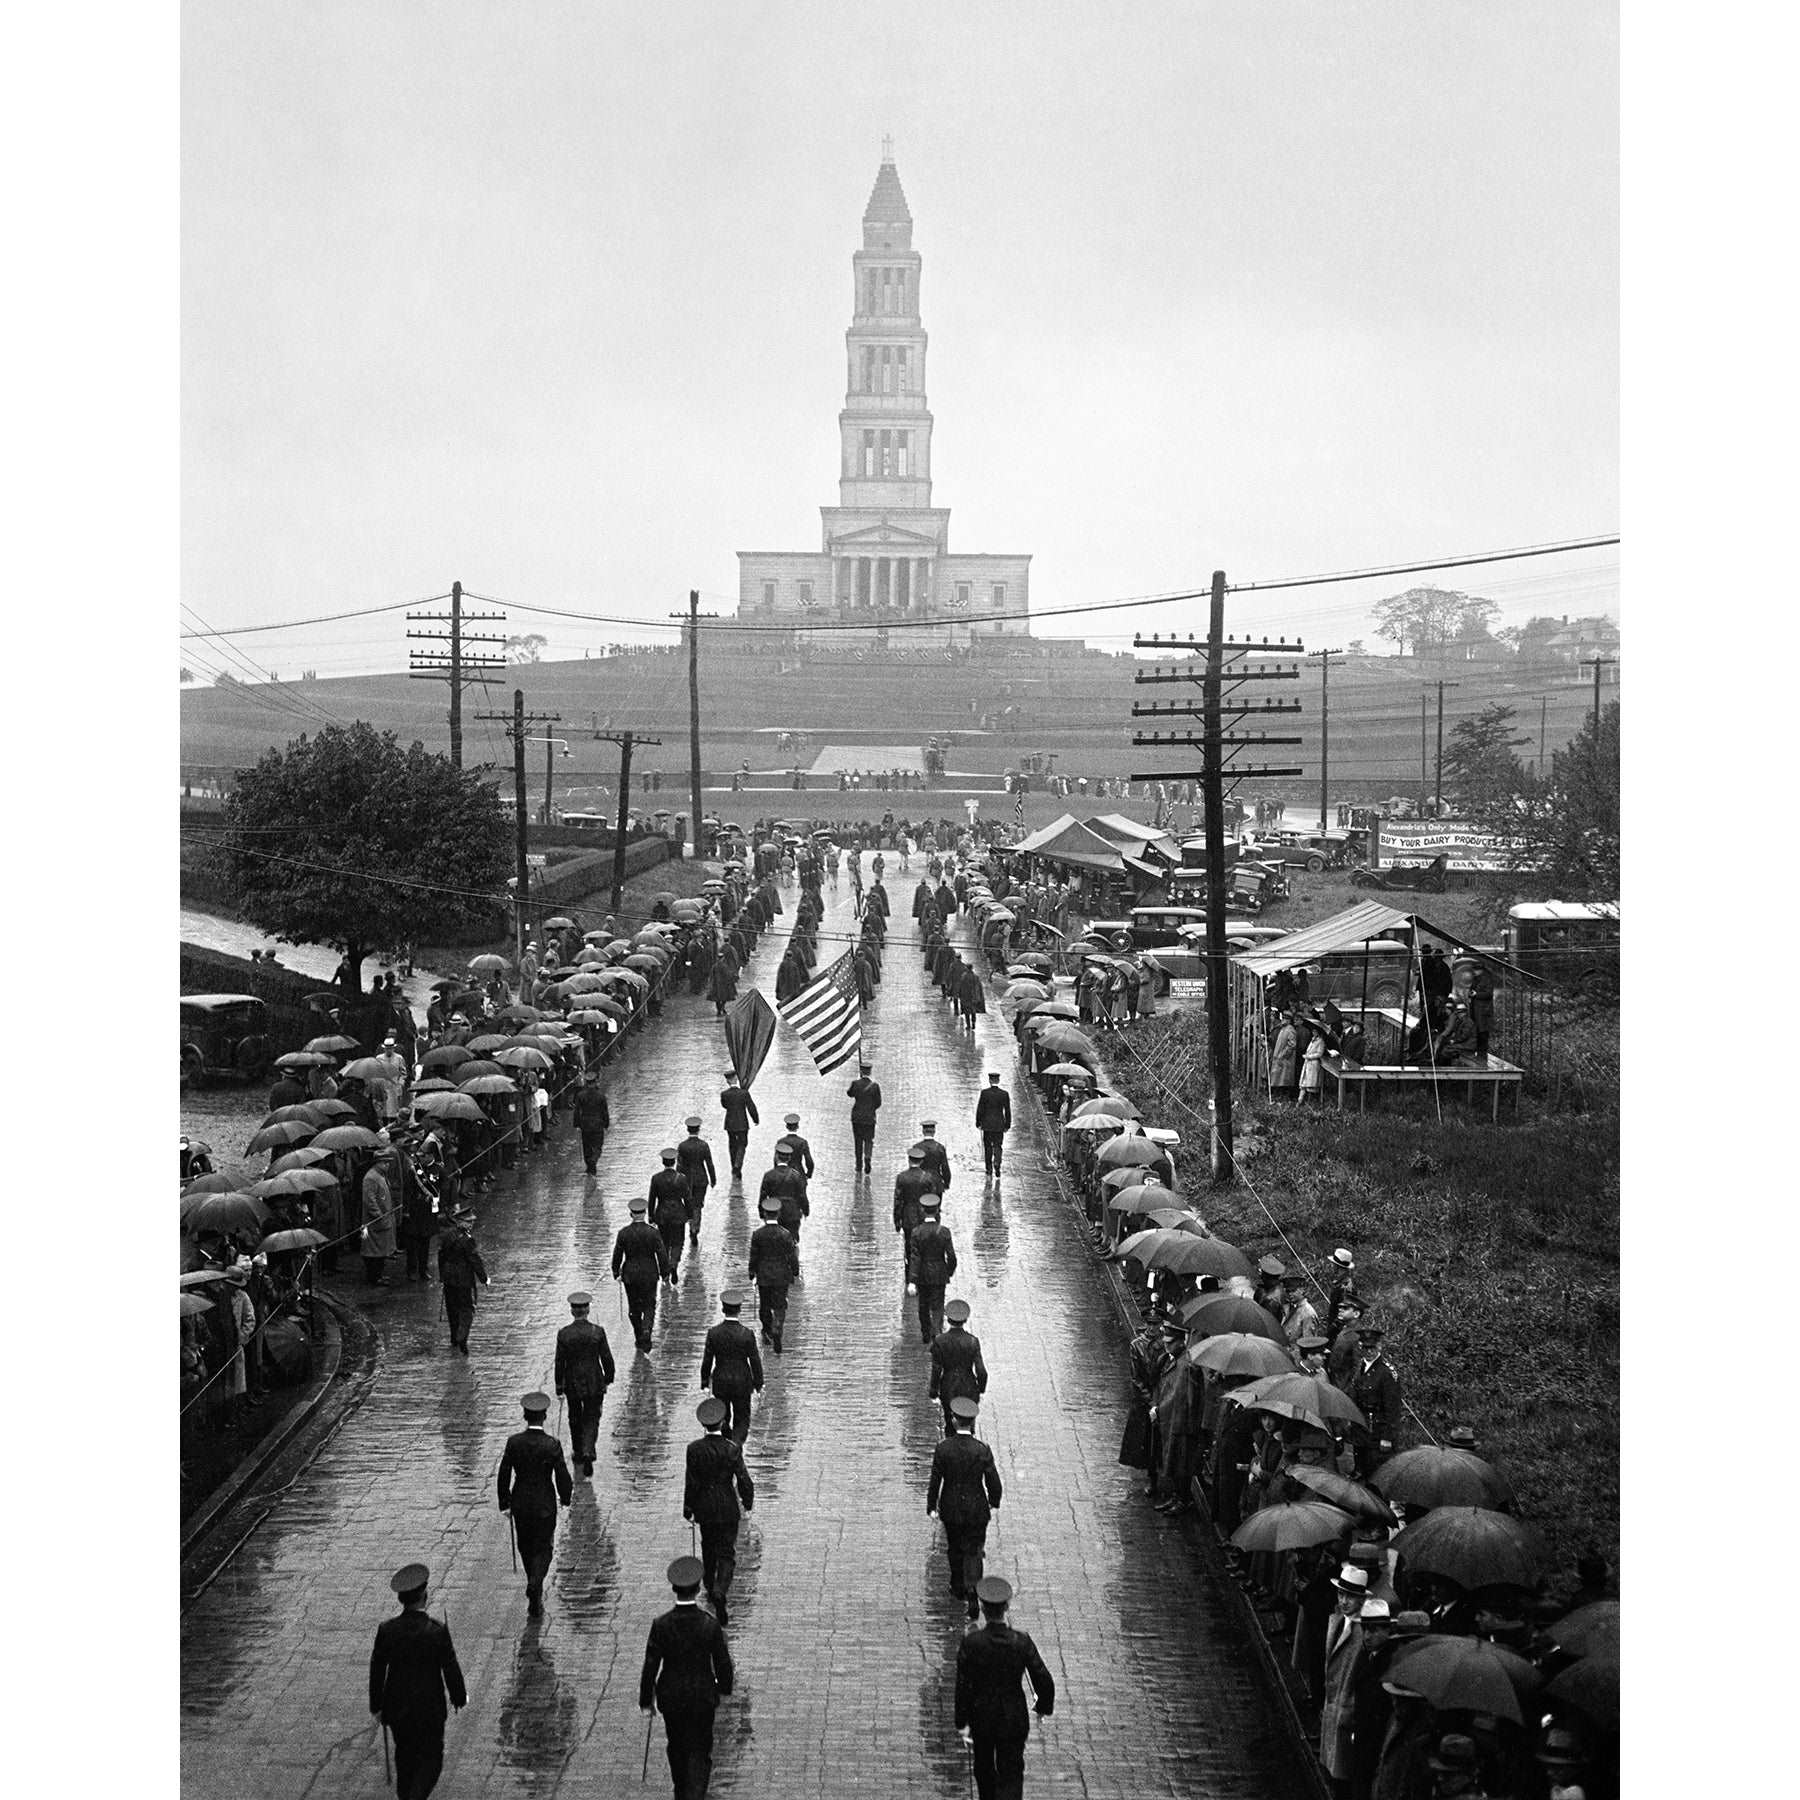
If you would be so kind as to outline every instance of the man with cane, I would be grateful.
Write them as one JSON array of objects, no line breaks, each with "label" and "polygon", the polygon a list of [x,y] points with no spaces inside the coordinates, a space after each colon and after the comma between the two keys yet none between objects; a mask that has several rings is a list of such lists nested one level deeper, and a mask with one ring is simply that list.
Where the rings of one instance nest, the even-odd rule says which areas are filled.
[{"label": "man with cane", "polygon": [[415,1562],[399,1570],[389,1581],[403,1608],[398,1616],[384,1621],[378,1629],[369,1669],[369,1710],[380,1718],[384,1735],[391,1729],[398,1768],[396,1792],[400,1800],[428,1800],[442,1770],[447,1703],[459,1710],[467,1704],[466,1688],[447,1626],[426,1613],[428,1568]]},{"label": "man with cane", "polygon": [[557,1396],[567,1397],[573,1457],[588,1478],[593,1475],[598,1427],[606,1390],[615,1379],[615,1366],[605,1331],[589,1318],[593,1296],[580,1290],[568,1296],[573,1320],[558,1332],[554,1363],[554,1385]]},{"label": "man with cane", "polygon": [[542,1589],[552,1556],[559,1502],[566,1507],[572,1502],[573,1482],[559,1439],[550,1436],[543,1425],[550,1407],[550,1397],[537,1390],[521,1398],[527,1428],[510,1436],[497,1474],[499,1510],[511,1513],[515,1541],[527,1575],[528,1614],[536,1617],[543,1613]]},{"label": "man with cane", "polygon": [[1034,1695],[1034,1712],[1048,1717],[1054,1708],[1055,1683],[1030,1637],[1007,1624],[1006,1611],[1012,1597],[1011,1585],[999,1577],[986,1577],[977,1584],[976,1592],[983,1617],[981,1626],[965,1635],[958,1650],[954,1705],[954,1727],[971,1733],[977,1800],[1023,1800],[1023,1752],[1030,1732],[1020,1678],[1029,1679]]},{"label": "man with cane", "polygon": [[721,1624],[697,1606],[704,1570],[701,1560],[691,1555],[674,1559],[666,1572],[676,1600],[672,1609],[659,1616],[650,1628],[640,1682],[639,1705],[647,1713],[662,1711],[667,1735],[667,1754],[676,1800],[704,1800],[710,1783],[714,1716],[719,1698],[733,1691],[734,1669]]},{"label": "man with cane", "polygon": [[687,1445],[683,1506],[684,1517],[699,1528],[704,1584],[720,1626],[728,1624],[727,1594],[735,1571],[737,1538],[741,1514],[754,1508],[754,1487],[736,1440],[722,1431],[727,1415],[726,1403],[714,1395],[701,1403],[696,1415],[706,1435]]}]

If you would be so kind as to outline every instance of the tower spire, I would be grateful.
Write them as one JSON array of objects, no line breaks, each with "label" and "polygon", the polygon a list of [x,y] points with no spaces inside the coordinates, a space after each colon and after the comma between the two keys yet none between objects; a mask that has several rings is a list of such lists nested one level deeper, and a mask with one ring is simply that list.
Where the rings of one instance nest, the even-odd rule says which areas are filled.
[{"label": "tower spire", "polygon": [[882,142],[882,160],[884,164],[892,165],[894,161],[894,142],[892,134],[884,134]]}]

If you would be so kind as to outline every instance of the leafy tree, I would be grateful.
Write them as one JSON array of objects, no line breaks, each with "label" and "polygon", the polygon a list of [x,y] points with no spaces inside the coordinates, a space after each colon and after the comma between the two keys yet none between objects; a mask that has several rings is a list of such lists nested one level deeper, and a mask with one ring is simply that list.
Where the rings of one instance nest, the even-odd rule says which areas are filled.
[{"label": "leafy tree", "polygon": [[394,953],[419,938],[442,937],[497,917],[510,860],[511,835],[490,785],[416,742],[403,750],[396,734],[359,722],[267,751],[252,768],[240,772],[226,810],[226,831],[213,859],[240,916],[272,936],[291,943],[320,943],[342,950],[351,965],[353,992],[360,991],[360,965],[369,954]]},{"label": "leafy tree", "polygon": [[547,638],[542,634],[532,633],[512,636],[507,639],[505,647],[508,661],[514,663],[534,663],[540,660],[541,653],[547,646]]},{"label": "leafy tree", "polygon": [[1566,748],[1553,754],[1549,781],[1532,785],[1521,801],[1507,833],[1514,867],[1532,870],[1533,885],[1549,896],[1571,900],[1618,900],[1620,891],[1621,855],[1620,796],[1621,705],[1616,701],[1601,713],[1597,726],[1592,717]]},{"label": "leafy tree", "polygon": [[1349,641],[1346,653],[1355,656],[1362,656],[1367,653],[1365,642],[1362,638],[1354,638]]},{"label": "leafy tree", "polygon": [[1507,829],[1530,780],[1514,752],[1530,738],[1513,735],[1514,708],[1493,702],[1472,718],[1461,720],[1453,729],[1445,753],[1443,768],[1446,782],[1458,794],[1458,813],[1491,829]]},{"label": "leafy tree", "polygon": [[1491,635],[1492,621],[1500,614],[1497,602],[1481,597],[1465,597],[1457,615],[1455,637],[1464,641],[1485,639]]},{"label": "leafy tree", "polygon": [[1455,635],[1469,596],[1457,592],[1422,586],[1379,602],[1373,610],[1377,636],[1393,641],[1403,656],[1409,649],[1414,656],[1437,655]]},{"label": "leafy tree", "polygon": [[185,665],[180,668],[180,679],[182,685],[193,684],[197,679],[193,670]]}]

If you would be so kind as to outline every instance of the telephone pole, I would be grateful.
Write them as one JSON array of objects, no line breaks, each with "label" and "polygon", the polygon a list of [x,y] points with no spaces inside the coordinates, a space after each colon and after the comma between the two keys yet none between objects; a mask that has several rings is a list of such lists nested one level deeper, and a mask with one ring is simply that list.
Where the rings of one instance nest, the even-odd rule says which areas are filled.
[{"label": "telephone pole", "polygon": [[1604,667],[1613,665],[1616,660],[1597,656],[1591,659],[1585,659],[1581,666],[1594,668],[1593,727],[1594,734],[1597,744],[1601,713],[1601,695],[1602,673]]},{"label": "telephone pole", "polygon": [[1535,772],[1541,780],[1547,772],[1546,748],[1547,732],[1547,695],[1540,698],[1540,726],[1539,757]]},{"label": "telephone pole", "polygon": [[1438,680],[1437,685],[1436,758],[1436,774],[1433,819],[1442,817],[1442,769],[1444,697],[1445,687],[1458,688],[1461,683]]},{"label": "telephone pole", "polygon": [[505,623],[506,613],[465,613],[462,606],[463,592],[461,581],[453,581],[448,615],[408,612],[406,620],[445,628],[431,631],[407,631],[407,638],[447,643],[447,650],[411,650],[409,678],[443,681],[449,684],[450,755],[453,767],[462,768],[462,694],[465,686],[486,685],[505,667],[504,656],[488,651],[467,651],[465,645],[505,645],[504,636],[465,632],[464,623]]},{"label": "telephone pole", "polygon": [[[716,613],[700,614],[698,608],[700,596],[698,590],[690,590],[687,615],[690,761],[690,838],[695,858],[700,855],[700,823],[702,811],[699,690],[698,671],[698,621],[701,617],[716,618]],[[676,613],[669,616],[680,619],[683,615]]]},{"label": "telephone pole", "polygon": [[618,744],[621,753],[619,787],[619,803],[614,852],[611,893],[611,907],[615,915],[621,907],[625,877],[625,850],[630,798],[630,774],[633,747],[639,744],[656,746],[661,744],[661,737],[645,737],[628,730],[624,732],[595,734],[602,740]]},{"label": "telephone pole", "polygon": [[1427,756],[1428,729],[1427,712],[1428,703],[1426,694],[1421,690],[1421,765],[1419,807],[1421,816],[1425,813],[1426,797],[1428,787]]},{"label": "telephone pole", "polygon": [[[1298,735],[1224,733],[1223,719],[1298,713],[1300,702],[1264,702],[1260,708],[1225,700],[1225,688],[1256,680],[1299,680],[1299,663],[1268,668],[1250,667],[1248,653],[1269,650],[1301,655],[1302,644],[1227,641],[1223,634],[1225,574],[1214,570],[1211,586],[1208,631],[1204,646],[1192,639],[1134,638],[1134,647],[1189,651],[1187,664],[1137,673],[1136,686],[1201,681],[1202,703],[1198,710],[1190,703],[1133,704],[1134,718],[1202,717],[1202,733],[1197,740],[1191,731],[1134,733],[1133,746],[1146,748],[1201,747],[1207,884],[1207,1008],[1213,1097],[1212,1174],[1217,1183],[1232,1175],[1232,1027],[1226,940],[1225,781],[1299,775],[1301,767],[1249,766],[1226,768],[1242,749],[1300,744]],[[1131,781],[1192,780],[1193,769],[1133,772]],[[1192,652],[1205,652],[1202,676],[1195,677]]]},{"label": "telephone pole", "polygon": [[1329,829],[1328,800],[1329,738],[1329,710],[1328,691],[1329,661],[1332,656],[1344,654],[1340,648],[1331,648],[1310,653],[1321,660],[1322,685],[1321,690],[1321,759],[1320,782],[1320,832]]},{"label": "telephone pole", "polygon": [[560,714],[538,715],[525,713],[523,691],[515,688],[512,714],[479,712],[478,720],[504,724],[513,744],[514,765],[516,844],[515,907],[515,954],[522,959],[525,943],[525,918],[529,896],[528,813],[526,787],[526,733],[528,725],[560,722]]}]

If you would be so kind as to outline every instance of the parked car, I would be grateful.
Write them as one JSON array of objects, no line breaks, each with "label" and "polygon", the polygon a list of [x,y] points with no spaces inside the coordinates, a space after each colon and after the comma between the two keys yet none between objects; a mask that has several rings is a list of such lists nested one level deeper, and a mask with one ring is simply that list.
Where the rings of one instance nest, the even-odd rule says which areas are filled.
[{"label": "parked car", "polygon": [[267,1004],[258,997],[238,994],[181,995],[180,1085],[185,1089],[223,1076],[251,1082],[261,1079],[269,1069],[273,1051],[268,1037]]},{"label": "parked car", "polygon": [[1302,867],[1313,873],[1323,872],[1327,867],[1343,865],[1349,837],[1342,833],[1279,833],[1244,840],[1241,854],[1251,861],[1280,863],[1295,867]]}]

